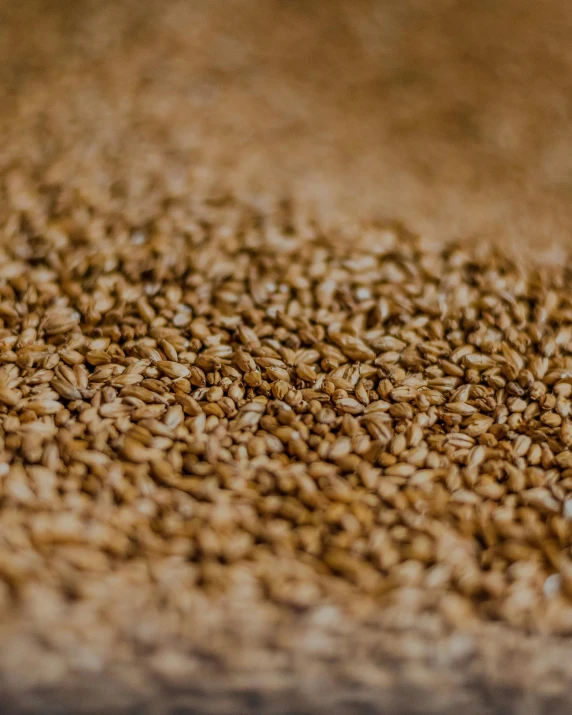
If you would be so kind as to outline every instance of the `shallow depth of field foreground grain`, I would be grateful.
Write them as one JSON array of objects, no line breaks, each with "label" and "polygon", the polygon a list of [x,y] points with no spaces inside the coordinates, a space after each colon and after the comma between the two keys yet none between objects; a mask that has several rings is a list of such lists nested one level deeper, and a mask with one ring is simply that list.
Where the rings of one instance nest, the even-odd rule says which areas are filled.
[{"label": "shallow depth of field foreground grain", "polygon": [[[568,58],[556,1],[551,23],[528,8],[465,10],[463,3],[437,3],[432,13],[406,2],[402,11],[380,2],[284,4],[229,3],[228,14],[205,3],[46,3],[37,0],[0,15],[0,125],[4,141],[0,153],[0,690],[9,712],[346,713],[507,713],[568,712],[572,664],[572,269],[566,249],[571,225],[569,113],[563,99]],[[526,105],[522,93],[530,83],[539,94]],[[469,93],[459,67],[473,67]],[[510,34],[516,23],[524,48]],[[436,75],[422,75],[430,58]],[[410,31],[417,42],[395,39]]]}]

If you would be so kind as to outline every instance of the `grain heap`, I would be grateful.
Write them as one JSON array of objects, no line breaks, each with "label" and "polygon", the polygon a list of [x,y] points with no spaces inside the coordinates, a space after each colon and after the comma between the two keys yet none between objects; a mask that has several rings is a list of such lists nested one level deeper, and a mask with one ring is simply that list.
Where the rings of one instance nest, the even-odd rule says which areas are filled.
[{"label": "grain heap", "polygon": [[195,203],[171,200],[153,222],[139,227],[56,185],[33,191],[21,177],[12,177],[0,262],[0,579],[3,613],[30,603],[34,593],[52,594],[54,603],[91,603],[101,621],[112,590],[129,594],[124,610],[138,599],[133,586],[167,612],[191,613],[202,593],[212,600],[226,593],[299,611],[327,601],[358,614],[409,597],[403,609],[440,612],[456,626],[491,619],[560,633],[572,629],[572,418],[572,303],[569,268],[524,268],[493,252],[429,245],[398,227],[368,227],[350,242],[325,235],[291,205],[264,215],[230,198]]}]

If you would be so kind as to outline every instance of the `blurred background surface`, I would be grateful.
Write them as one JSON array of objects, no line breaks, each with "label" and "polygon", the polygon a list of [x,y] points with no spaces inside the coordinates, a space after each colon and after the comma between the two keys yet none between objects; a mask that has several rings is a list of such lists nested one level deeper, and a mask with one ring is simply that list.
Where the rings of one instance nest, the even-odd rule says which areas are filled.
[{"label": "blurred background surface", "polygon": [[490,237],[542,246],[546,259],[559,255],[546,250],[551,243],[567,240],[572,222],[572,44],[572,11],[565,0],[482,0],[477,3],[464,0],[263,0],[25,0],[0,5],[0,168],[23,164],[40,168],[49,178],[83,186],[86,192],[125,181],[134,211],[137,198],[148,194],[147,211],[153,212],[154,187],[180,184],[190,171],[222,188],[257,196],[290,193],[317,204],[335,222],[358,216],[403,219],[412,229],[440,237]]}]

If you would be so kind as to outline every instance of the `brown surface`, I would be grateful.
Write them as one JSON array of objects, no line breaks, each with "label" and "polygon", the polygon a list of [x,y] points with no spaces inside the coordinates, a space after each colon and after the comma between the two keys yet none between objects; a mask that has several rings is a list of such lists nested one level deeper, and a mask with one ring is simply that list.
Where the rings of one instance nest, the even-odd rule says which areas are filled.
[{"label": "brown surface", "polygon": [[145,192],[149,174],[158,186],[175,177],[171,170],[211,173],[213,181],[259,194],[284,187],[321,204],[328,218],[372,215],[404,219],[414,229],[445,236],[504,236],[517,241],[541,242],[567,238],[571,223],[572,139],[570,84],[572,16],[563,0],[538,3],[510,0],[473,3],[452,0],[387,2],[377,0],[180,2],[173,1],[110,2],[29,0],[2,5],[0,31],[1,164],[21,163],[24,157],[75,184],[126,180],[133,194]]},{"label": "brown surface", "polygon": [[[540,246],[543,258],[558,259],[558,251],[547,251],[553,242],[566,246],[572,219],[572,105],[569,97],[571,16],[566,2],[461,2],[405,3],[349,1],[109,2],[29,0],[0,6],[0,171],[24,166],[44,183],[59,182],[80,188],[95,204],[124,212],[142,224],[166,196],[211,185],[262,201],[292,192],[317,207],[324,221],[336,226],[372,216],[403,219],[411,228],[444,238],[502,237],[504,244]],[[316,713],[324,703],[309,684],[313,674],[322,689],[331,688],[330,654],[337,651],[363,668],[348,667],[345,683],[379,689],[399,682],[426,688],[438,671],[443,685],[430,703],[442,713],[452,691],[466,712],[493,712],[511,687],[520,689],[503,712],[537,712],[567,684],[559,665],[571,659],[568,641],[547,641],[490,629],[474,640],[450,641],[439,650],[430,634],[400,641],[403,653],[391,666],[373,626],[364,640],[341,621],[336,636],[303,644],[286,680],[275,682],[273,687],[306,691]],[[65,668],[48,646],[16,622],[5,627],[1,668],[9,688],[39,689],[25,704],[42,710],[46,687],[57,695]],[[237,667],[237,660],[197,666],[194,657],[181,666],[182,683],[164,681],[149,655],[152,682],[128,665],[114,666],[124,703],[151,696],[160,684],[178,688]],[[106,673],[97,656],[97,646],[73,635],[73,625],[60,639],[77,658],[77,669],[95,690]],[[256,659],[226,683],[232,698],[246,691],[243,712],[252,704],[247,694],[258,688]],[[429,671],[402,668],[420,648]],[[289,638],[308,629],[305,623],[282,625]],[[388,694],[387,707],[398,707],[404,696],[397,689],[394,702]],[[252,623],[245,623],[244,643],[252,644]],[[426,712],[430,704],[420,700],[410,711]],[[208,628],[201,640],[212,645]],[[523,694],[523,680],[533,694]],[[144,636],[140,647],[148,655]]]}]

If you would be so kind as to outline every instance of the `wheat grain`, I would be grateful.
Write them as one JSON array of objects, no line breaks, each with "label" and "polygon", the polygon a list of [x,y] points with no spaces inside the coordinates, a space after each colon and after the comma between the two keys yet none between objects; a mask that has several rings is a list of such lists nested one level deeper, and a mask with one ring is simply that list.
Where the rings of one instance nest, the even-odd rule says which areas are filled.
[{"label": "wheat grain", "polygon": [[[572,463],[572,312],[567,265],[539,274],[496,253],[431,245],[395,228],[358,236],[351,244],[307,230],[286,229],[277,216],[259,215],[231,200],[224,207],[195,206],[191,211],[208,213],[212,231],[204,242],[182,228],[183,207],[172,204],[133,242],[137,228],[118,220],[95,239],[86,234],[77,210],[83,200],[62,190],[57,207],[67,226],[54,244],[49,230],[17,231],[3,248],[0,281],[0,575],[16,608],[33,586],[50,584],[62,602],[105,604],[105,578],[115,578],[126,595],[132,593],[141,562],[155,572],[178,565],[178,578],[148,582],[142,592],[195,614],[187,602],[245,592],[255,608],[313,609],[325,599],[356,615],[372,604],[388,621],[405,622],[415,613],[434,613],[456,628],[492,619],[551,632],[568,632],[570,623]],[[32,241],[38,259],[23,267]],[[288,220],[295,227],[305,222],[295,211]],[[19,222],[27,210],[10,208]],[[53,220],[46,206],[41,226]],[[229,215],[242,216],[240,231]]]}]

